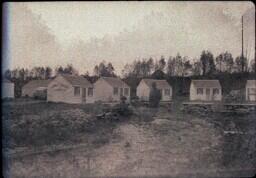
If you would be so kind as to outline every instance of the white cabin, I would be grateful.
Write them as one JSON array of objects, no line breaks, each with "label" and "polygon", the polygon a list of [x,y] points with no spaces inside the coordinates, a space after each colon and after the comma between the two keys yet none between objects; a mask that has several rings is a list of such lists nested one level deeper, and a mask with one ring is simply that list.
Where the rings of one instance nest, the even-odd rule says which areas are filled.
[{"label": "white cabin", "polygon": [[222,89],[220,84],[218,80],[193,80],[191,81],[190,90],[190,100],[193,101],[221,101],[222,97]]},{"label": "white cabin", "polygon": [[77,104],[88,103],[93,103],[94,101],[93,96],[94,94],[93,89],[93,85],[85,78],[81,76],[77,76],[66,74],[59,74],[55,79],[50,82],[47,88],[47,101],[56,102],[60,102]]},{"label": "white cabin", "polygon": [[13,83],[10,81],[6,79],[3,79],[2,84],[2,99],[5,98],[14,98],[14,83]]},{"label": "white cabin", "polygon": [[129,102],[130,98],[130,87],[123,81],[119,78],[111,77],[100,77],[94,84],[94,94],[95,92],[94,99],[95,101],[108,102],[119,102],[121,97],[121,96],[125,96]]},{"label": "white cabin", "polygon": [[40,90],[40,91],[44,90],[48,90],[47,89],[48,84],[51,82],[51,79],[47,79],[49,80],[32,80],[25,84],[22,88],[22,96],[25,97],[33,97],[36,91]]},{"label": "white cabin", "polygon": [[149,101],[149,97],[151,86],[152,88],[152,83],[155,83],[158,90],[159,89],[161,93],[161,98],[160,103],[161,101],[164,102],[171,101],[172,99],[172,88],[169,83],[165,80],[147,79],[142,79],[139,84],[137,88],[136,95],[138,96],[141,101]]},{"label": "white cabin", "polygon": [[256,101],[256,80],[247,80],[246,87],[246,95],[245,93],[246,97],[246,101]]}]

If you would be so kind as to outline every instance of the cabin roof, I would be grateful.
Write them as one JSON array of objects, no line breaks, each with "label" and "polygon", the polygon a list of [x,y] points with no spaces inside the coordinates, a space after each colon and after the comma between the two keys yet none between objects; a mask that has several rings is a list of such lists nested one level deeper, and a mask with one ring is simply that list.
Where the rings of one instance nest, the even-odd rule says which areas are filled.
[{"label": "cabin roof", "polygon": [[92,87],[92,85],[87,79],[82,76],[78,76],[67,74],[60,74],[63,78],[67,80],[71,85],[76,86],[87,86]]},{"label": "cabin roof", "polygon": [[195,87],[200,88],[205,88],[209,87],[212,88],[214,87],[221,88],[221,84],[220,86],[219,80],[193,80],[192,79],[191,84],[193,83]]},{"label": "cabin roof", "polygon": [[32,80],[28,82],[28,83],[23,86],[23,88],[34,88],[43,87],[47,87],[48,85],[51,81],[51,79],[47,79],[49,80]]},{"label": "cabin roof", "polygon": [[142,81],[143,81],[150,87],[151,87],[153,82],[155,82],[157,87],[162,88],[170,88],[171,87],[169,83],[165,80],[150,79],[142,79]]},{"label": "cabin roof", "polygon": [[247,80],[246,86],[249,87],[247,86],[254,87],[256,88],[256,80]]},{"label": "cabin roof", "polygon": [[123,87],[124,86],[129,88],[129,86],[123,81],[119,78],[111,77],[100,77],[107,82],[109,84],[114,87]]}]

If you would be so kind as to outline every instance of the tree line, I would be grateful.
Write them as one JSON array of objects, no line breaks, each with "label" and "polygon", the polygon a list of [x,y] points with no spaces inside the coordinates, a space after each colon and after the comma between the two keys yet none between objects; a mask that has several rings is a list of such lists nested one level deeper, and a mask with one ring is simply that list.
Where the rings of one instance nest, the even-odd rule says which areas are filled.
[{"label": "tree line", "polygon": [[198,76],[202,75],[203,76],[216,74],[227,73],[236,73],[255,72],[255,60],[253,60],[249,63],[248,58],[239,56],[234,59],[231,53],[227,52],[227,51],[220,54],[216,57],[209,51],[204,50],[201,54],[199,59],[190,59],[186,56],[182,56],[178,53],[175,57],[171,56],[166,60],[163,55],[159,60],[153,60],[152,58],[139,60],[135,60],[133,63],[125,65],[122,73],[124,77],[134,76],[141,77],[147,77],[151,75],[155,70],[160,70],[164,72],[169,76],[182,76],[180,77],[189,76]]},{"label": "tree line", "polygon": [[[213,75],[224,74],[255,73],[255,60],[251,60],[251,62],[245,57],[240,56],[233,58],[232,54],[226,51],[220,54],[215,57],[210,51],[204,50],[201,54],[199,59],[192,59],[186,56],[182,56],[178,53],[176,56],[169,56],[169,59],[162,56],[158,59],[154,59],[151,57],[147,59],[136,60],[131,63],[125,65],[122,71],[122,78],[137,78],[150,77],[153,73],[157,71],[161,71],[165,73],[167,77],[171,77],[200,76],[209,76]],[[31,69],[21,68],[16,68],[12,70],[9,69],[4,72],[4,78],[5,78],[15,83],[15,96],[18,97],[21,95],[21,90],[22,86],[31,80],[45,79],[49,79],[53,77],[58,74],[66,74],[79,75],[78,71],[72,64],[68,64],[65,66],[58,66],[54,68],[48,67],[50,66],[44,67],[36,66]],[[94,67],[92,75],[87,71],[81,75],[88,79],[88,80],[92,82],[96,81],[100,77],[115,77],[119,76],[115,73],[115,69],[111,62],[102,61]]]}]

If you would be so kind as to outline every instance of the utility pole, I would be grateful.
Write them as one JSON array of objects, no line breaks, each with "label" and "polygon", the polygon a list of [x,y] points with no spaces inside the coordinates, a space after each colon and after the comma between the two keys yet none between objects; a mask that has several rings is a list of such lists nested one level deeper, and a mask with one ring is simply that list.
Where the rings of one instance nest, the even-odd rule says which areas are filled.
[{"label": "utility pole", "polygon": [[244,49],[243,44],[243,15],[242,17],[242,50],[241,59],[241,63],[242,67],[241,65],[242,69],[242,72],[244,72],[244,51],[243,47]]},{"label": "utility pole", "polygon": [[255,60],[254,65],[254,72],[256,76],[256,45],[254,43],[255,47],[254,51],[255,49],[254,54],[254,62]]}]

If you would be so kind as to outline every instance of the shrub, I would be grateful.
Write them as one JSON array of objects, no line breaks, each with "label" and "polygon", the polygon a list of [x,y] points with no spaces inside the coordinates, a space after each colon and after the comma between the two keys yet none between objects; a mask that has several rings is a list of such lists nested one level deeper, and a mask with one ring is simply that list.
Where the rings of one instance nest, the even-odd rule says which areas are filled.
[{"label": "shrub", "polygon": [[228,93],[230,94],[228,94],[224,97],[224,101],[227,102],[243,102],[245,99],[242,91],[240,90],[232,90]]},{"label": "shrub", "polygon": [[156,88],[156,84],[154,81],[152,84],[152,88],[150,90],[149,99],[149,103],[150,107],[158,107],[159,105],[159,103],[161,99],[161,95],[160,91]]},{"label": "shrub", "polygon": [[123,104],[127,99],[125,96],[121,96],[120,99]]},{"label": "shrub", "polygon": [[46,100],[47,96],[47,90],[36,90],[34,94],[33,95],[34,98],[37,99],[42,100]]},{"label": "shrub", "polygon": [[141,103],[138,96],[135,96],[131,98],[131,102],[130,100],[131,105],[135,106],[139,106],[143,104]]}]

